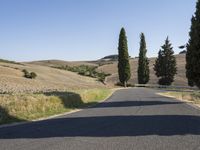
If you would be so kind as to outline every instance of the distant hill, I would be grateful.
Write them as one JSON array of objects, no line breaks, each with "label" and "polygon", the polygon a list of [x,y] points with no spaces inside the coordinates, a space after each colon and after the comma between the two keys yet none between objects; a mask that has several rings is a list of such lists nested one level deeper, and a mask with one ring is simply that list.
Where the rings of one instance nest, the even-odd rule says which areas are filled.
[{"label": "distant hill", "polygon": [[39,61],[26,62],[29,64],[32,64],[46,66],[52,67],[67,66],[65,65],[72,66],[87,65],[91,66],[98,65],[93,62],[81,61],[71,61],[55,60],[41,60]]},{"label": "distant hill", "polygon": [[118,55],[109,55],[104,57],[100,60],[118,60]]},{"label": "distant hill", "polygon": [[179,53],[180,54],[186,54],[187,52],[188,51],[184,50]]}]

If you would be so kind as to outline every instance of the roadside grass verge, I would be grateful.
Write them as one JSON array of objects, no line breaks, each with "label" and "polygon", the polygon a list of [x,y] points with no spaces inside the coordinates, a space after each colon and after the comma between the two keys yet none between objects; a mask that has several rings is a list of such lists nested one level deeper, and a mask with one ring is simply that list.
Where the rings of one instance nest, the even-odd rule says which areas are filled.
[{"label": "roadside grass verge", "polygon": [[200,106],[200,91],[181,91],[183,92],[175,91],[170,91],[172,92],[167,92],[159,93],[160,95],[173,97],[180,100],[187,101],[191,102]]},{"label": "roadside grass verge", "polygon": [[8,123],[24,121],[29,121],[41,118],[43,118],[62,113],[71,111],[77,109],[84,108],[96,104],[100,101],[105,99],[106,98],[111,94],[111,90],[109,89],[88,89],[86,90],[81,90],[62,92],[57,91],[53,92],[44,93],[30,94],[32,93],[26,94],[1,94],[0,97],[0,124],[4,124]]}]

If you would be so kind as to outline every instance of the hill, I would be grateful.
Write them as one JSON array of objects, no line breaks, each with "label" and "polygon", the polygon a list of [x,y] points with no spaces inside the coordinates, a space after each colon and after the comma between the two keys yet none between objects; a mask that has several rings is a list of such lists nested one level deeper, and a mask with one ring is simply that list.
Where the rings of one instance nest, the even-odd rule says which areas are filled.
[{"label": "hill", "polygon": [[[98,66],[97,70],[101,72],[101,71],[112,75],[108,77],[107,77],[106,81],[109,85],[113,85],[112,86],[118,82],[117,63],[118,63],[117,60],[110,60],[106,61],[103,59],[99,59],[101,60],[93,61],[86,61],[70,62],[54,60],[41,61],[33,62],[28,63],[31,64],[37,64],[45,66],[59,66],[66,65],[75,66],[83,64],[85,65],[89,65]],[[175,56],[177,61],[177,67],[178,71],[176,76],[175,79],[174,85],[185,86],[187,86],[187,81],[185,73],[185,54],[180,54]],[[132,83],[137,83],[137,74],[138,58],[132,58],[131,60],[130,58],[131,70],[132,75],[129,82]],[[150,69],[150,84],[156,84],[158,80],[156,76],[155,77],[155,73],[153,70],[153,65],[155,62],[155,58],[150,58],[150,65],[149,63]],[[111,57],[113,56],[112,54]]]},{"label": "hill", "polygon": [[98,65],[93,62],[81,61],[71,61],[55,60],[42,60],[40,61],[25,62],[28,64],[32,64],[44,66],[55,67],[66,66],[66,65],[70,66],[74,66],[85,65],[91,66]]},{"label": "hill", "polygon": [[[175,82],[172,84],[182,86],[187,86],[187,81],[185,73],[185,54],[178,54],[180,55],[176,55],[177,65],[177,74],[175,78]],[[99,67],[98,70],[101,71],[108,73],[109,73],[113,74],[107,78],[107,82],[111,84],[118,82],[117,64],[117,61],[111,64],[105,65]],[[133,83],[137,83],[137,74],[138,58],[135,58],[130,60],[131,67],[131,71],[132,75],[130,81],[128,82]],[[155,62],[155,58],[150,58],[149,66],[150,68],[150,84],[156,84],[158,80],[153,69],[154,64]]]},{"label": "hill", "polygon": [[[45,62],[44,64],[42,61],[42,64],[34,62],[35,63],[24,63],[2,62],[1,60],[0,65],[0,93],[11,92],[22,92],[26,91],[31,92],[48,91],[67,90],[80,89],[85,88],[83,89],[93,88],[104,87],[104,85],[96,80],[97,79],[81,76],[75,73],[63,70],[56,69],[49,67],[48,68],[49,64]],[[25,69],[31,72],[35,72],[37,74],[37,78],[35,79],[28,79],[24,77],[24,72],[23,74],[22,70]]]}]

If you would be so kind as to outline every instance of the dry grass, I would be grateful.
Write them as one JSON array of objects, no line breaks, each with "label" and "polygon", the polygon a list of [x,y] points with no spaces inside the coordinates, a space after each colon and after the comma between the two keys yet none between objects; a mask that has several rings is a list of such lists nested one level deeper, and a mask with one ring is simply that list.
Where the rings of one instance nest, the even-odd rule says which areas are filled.
[{"label": "dry grass", "polygon": [[200,93],[199,91],[195,91],[194,93],[194,91],[188,92],[187,91],[179,92],[173,91],[175,92],[169,92],[159,93],[160,95],[173,97],[180,100],[184,101],[188,101],[198,105],[200,106]]},{"label": "dry grass", "polygon": [[[177,75],[175,77],[175,82],[172,84],[179,86],[187,86],[187,81],[185,73],[185,55],[183,54],[181,55],[176,55],[177,65],[177,70],[178,68]],[[112,74],[111,76],[107,77],[107,82],[111,84],[114,84],[118,82],[118,81],[117,62],[113,62],[113,64],[110,64],[102,66],[98,68],[99,71],[103,71],[103,72]],[[132,59],[130,60],[131,68],[131,74],[132,74],[131,78],[129,82],[133,84],[137,83],[137,73],[138,59]],[[155,58],[150,58],[150,65],[149,63],[150,69],[150,79],[149,83],[152,84],[157,84],[158,79],[155,75],[153,68],[155,62]]]},{"label": "dry grass", "polygon": [[111,90],[105,89],[93,89],[89,90],[82,90],[67,92],[53,92],[37,94],[4,94],[0,95],[0,124],[18,121],[27,120],[31,120],[45,117],[65,112],[75,109],[84,107],[89,106],[95,104],[99,101],[105,99],[111,92]]},{"label": "dry grass", "polygon": [[[27,92],[50,91],[54,91],[80,89],[102,88],[106,86],[99,82],[95,79],[78,75],[78,74],[67,71],[52,68],[44,66],[29,64],[22,65],[6,63],[0,63],[0,93],[10,93]],[[23,77],[24,73],[23,75],[22,70],[25,69],[30,72],[34,72],[38,75],[36,79],[27,79]]]},{"label": "dry grass", "polygon": [[40,65],[43,66],[56,67],[65,66],[67,65],[72,67],[75,66],[85,65],[92,66],[96,66],[98,65],[92,62],[90,63],[91,62],[80,61],[76,61],[72,62],[68,61],[56,60],[43,60],[39,61],[27,62],[30,64]]},{"label": "dry grass", "polygon": [[[172,84],[179,86],[187,86],[187,81],[185,73],[185,54],[180,54],[182,55],[176,55],[178,73],[175,77],[175,82]],[[107,81],[108,84],[113,86],[115,84],[118,82],[118,78],[117,61],[112,61],[107,64],[104,61],[105,65],[99,66],[97,70],[100,71],[111,74],[111,76],[107,77],[106,81]],[[71,62],[51,60],[49,64],[48,61],[45,61],[31,62],[31,64],[37,64],[47,66],[57,66],[64,65],[75,66],[83,64],[88,65],[96,65],[102,62],[97,61],[85,62],[83,62],[85,61],[79,62]],[[131,71],[132,75],[130,80],[129,82],[133,84],[136,83],[137,83],[137,73],[138,59],[131,59],[130,61],[131,67]],[[155,58],[150,58],[150,79],[149,83],[152,84],[157,84],[158,79],[155,75],[153,68],[155,62]]]}]

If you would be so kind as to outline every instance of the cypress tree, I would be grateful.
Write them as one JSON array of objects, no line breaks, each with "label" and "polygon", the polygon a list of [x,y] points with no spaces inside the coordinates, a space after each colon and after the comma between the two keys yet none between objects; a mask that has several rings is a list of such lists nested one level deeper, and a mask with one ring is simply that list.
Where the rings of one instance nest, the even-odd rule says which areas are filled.
[{"label": "cypress tree", "polygon": [[148,83],[149,79],[149,61],[146,55],[147,51],[146,46],[145,35],[142,33],[141,32],[140,39],[141,39],[140,44],[139,56],[138,65],[138,83],[140,84],[144,84]]},{"label": "cypress tree", "polygon": [[174,77],[177,72],[176,64],[176,60],[173,54],[174,54],[173,48],[172,48],[168,38],[167,38],[164,45],[160,48],[163,48],[159,51],[158,56],[158,57],[155,62],[154,66],[154,70],[156,75],[159,79],[158,83],[161,85],[172,85],[170,84],[174,81]]},{"label": "cypress tree", "polygon": [[128,51],[128,47],[126,33],[124,28],[122,28],[120,32],[119,38],[118,49],[118,73],[120,82],[124,85],[125,88],[127,86],[127,82],[130,78],[131,74],[130,71],[129,56]]},{"label": "cypress tree", "polygon": [[188,84],[189,86],[193,86],[195,85],[200,88],[200,0],[198,0],[196,6],[196,11],[194,16],[192,16],[191,23],[191,27],[189,35],[190,37],[189,41],[187,45],[186,62],[186,76],[188,80]]}]

